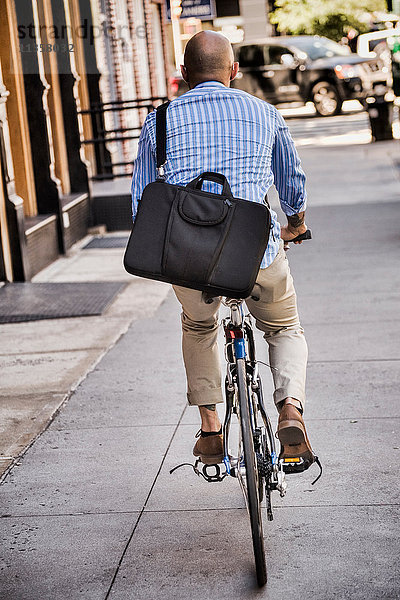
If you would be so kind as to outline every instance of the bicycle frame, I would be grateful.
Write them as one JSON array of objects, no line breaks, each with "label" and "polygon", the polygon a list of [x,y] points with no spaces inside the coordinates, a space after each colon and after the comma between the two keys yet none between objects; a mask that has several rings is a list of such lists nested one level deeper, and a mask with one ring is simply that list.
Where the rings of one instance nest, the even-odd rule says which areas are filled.
[{"label": "bicycle frame", "polygon": [[[170,473],[183,466],[191,466],[196,474],[209,482],[219,482],[229,475],[238,479],[245,499],[247,510],[249,515],[258,586],[266,585],[267,577],[261,505],[265,494],[268,521],[273,519],[271,496],[272,490],[278,490],[282,498],[285,494],[287,485],[283,468],[283,461],[278,460],[272,428],[264,405],[261,379],[258,371],[251,317],[243,312],[243,300],[224,298],[221,302],[230,309],[230,316],[223,320],[225,339],[225,355],[227,366],[225,385],[226,397],[226,407],[223,428],[223,462],[225,466],[225,472],[221,474],[219,464],[210,465],[205,463],[199,471],[200,457],[194,464],[184,463],[173,468]],[[228,448],[231,420],[233,412],[237,415],[239,428],[238,435],[238,449],[237,456],[230,455]]]},{"label": "bicycle frame", "polygon": [[261,452],[258,460],[268,460],[258,467],[265,470],[268,518],[272,520],[272,511],[269,499],[270,492],[275,489],[279,491],[281,496],[285,495],[287,485],[283,468],[279,463],[275,445],[275,440],[270,421],[265,408],[262,392],[262,385],[255,353],[255,344],[250,315],[245,316],[243,310],[243,300],[225,298],[222,303],[230,309],[230,316],[223,321],[225,337],[225,355],[227,366],[225,386],[226,394],[226,405],[223,429],[224,457],[223,461],[228,475],[241,478],[241,456],[233,457],[229,455],[228,444],[232,412],[237,413],[235,393],[236,372],[238,359],[245,359],[249,391],[251,426],[254,439],[260,444],[259,438],[261,434],[256,421],[256,413],[258,409],[261,416],[268,440],[268,457],[263,456]]}]

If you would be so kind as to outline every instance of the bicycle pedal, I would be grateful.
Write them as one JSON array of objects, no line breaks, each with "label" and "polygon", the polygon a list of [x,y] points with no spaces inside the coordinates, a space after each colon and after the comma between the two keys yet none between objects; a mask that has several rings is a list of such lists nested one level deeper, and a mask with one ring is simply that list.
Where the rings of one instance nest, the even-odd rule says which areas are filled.
[{"label": "bicycle pedal", "polygon": [[303,457],[285,457],[279,460],[283,468],[283,471],[287,474],[304,472],[310,465],[309,461],[304,461]]},{"label": "bicycle pedal", "polygon": [[301,457],[284,457],[279,460],[280,469],[281,468],[285,474],[299,473],[303,472],[313,465],[314,463],[318,466],[320,470],[319,474],[314,481],[310,482],[312,486],[319,480],[322,475],[323,470],[322,465],[317,455],[313,453],[313,457],[312,461],[305,460]]}]

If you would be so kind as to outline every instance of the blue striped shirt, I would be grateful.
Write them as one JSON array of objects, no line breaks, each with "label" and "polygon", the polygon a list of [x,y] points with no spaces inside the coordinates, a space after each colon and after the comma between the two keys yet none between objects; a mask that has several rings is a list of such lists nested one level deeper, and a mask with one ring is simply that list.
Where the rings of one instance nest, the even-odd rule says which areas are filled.
[{"label": "blue striped shirt", "polygon": [[[208,81],[201,84],[171,102],[167,112],[167,161],[164,168],[167,183],[185,185],[203,172],[210,171],[222,173],[230,184],[233,196],[261,203],[273,183],[278,192],[282,209],[289,216],[305,210],[306,201],[305,178],[294,143],[282,116],[273,106],[238,89],[228,88],[218,81]],[[156,153],[155,110],[147,116],[141,132],[133,173],[132,184],[133,220],[136,215],[139,200],[146,185],[156,179]],[[260,267],[265,268],[271,264],[279,250],[280,226],[275,212],[271,210],[272,218],[272,230],[268,246]],[[218,192],[217,184],[206,181],[202,189]]]}]

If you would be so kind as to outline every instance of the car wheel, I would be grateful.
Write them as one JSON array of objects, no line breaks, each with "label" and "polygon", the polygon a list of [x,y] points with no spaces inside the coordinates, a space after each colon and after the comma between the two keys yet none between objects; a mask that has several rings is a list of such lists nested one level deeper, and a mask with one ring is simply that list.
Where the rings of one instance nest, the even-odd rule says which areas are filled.
[{"label": "car wheel", "polygon": [[327,82],[319,82],[313,87],[311,96],[317,113],[322,116],[330,116],[339,114],[341,112],[342,102],[336,88],[331,84]]}]

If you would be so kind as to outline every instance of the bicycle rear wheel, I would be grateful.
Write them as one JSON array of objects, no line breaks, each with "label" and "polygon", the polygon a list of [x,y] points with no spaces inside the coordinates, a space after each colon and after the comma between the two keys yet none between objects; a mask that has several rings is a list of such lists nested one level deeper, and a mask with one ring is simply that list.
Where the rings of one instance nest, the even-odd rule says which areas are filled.
[{"label": "bicycle rear wheel", "polygon": [[260,499],[259,492],[258,471],[251,424],[250,405],[246,375],[246,364],[244,359],[237,359],[237,381],[241,434],[244,464],[246,475],[245,479],[246,481],[245,490],[250,520],[256,569],[258,586],[266,585],[267,577],[263,533]]}]

